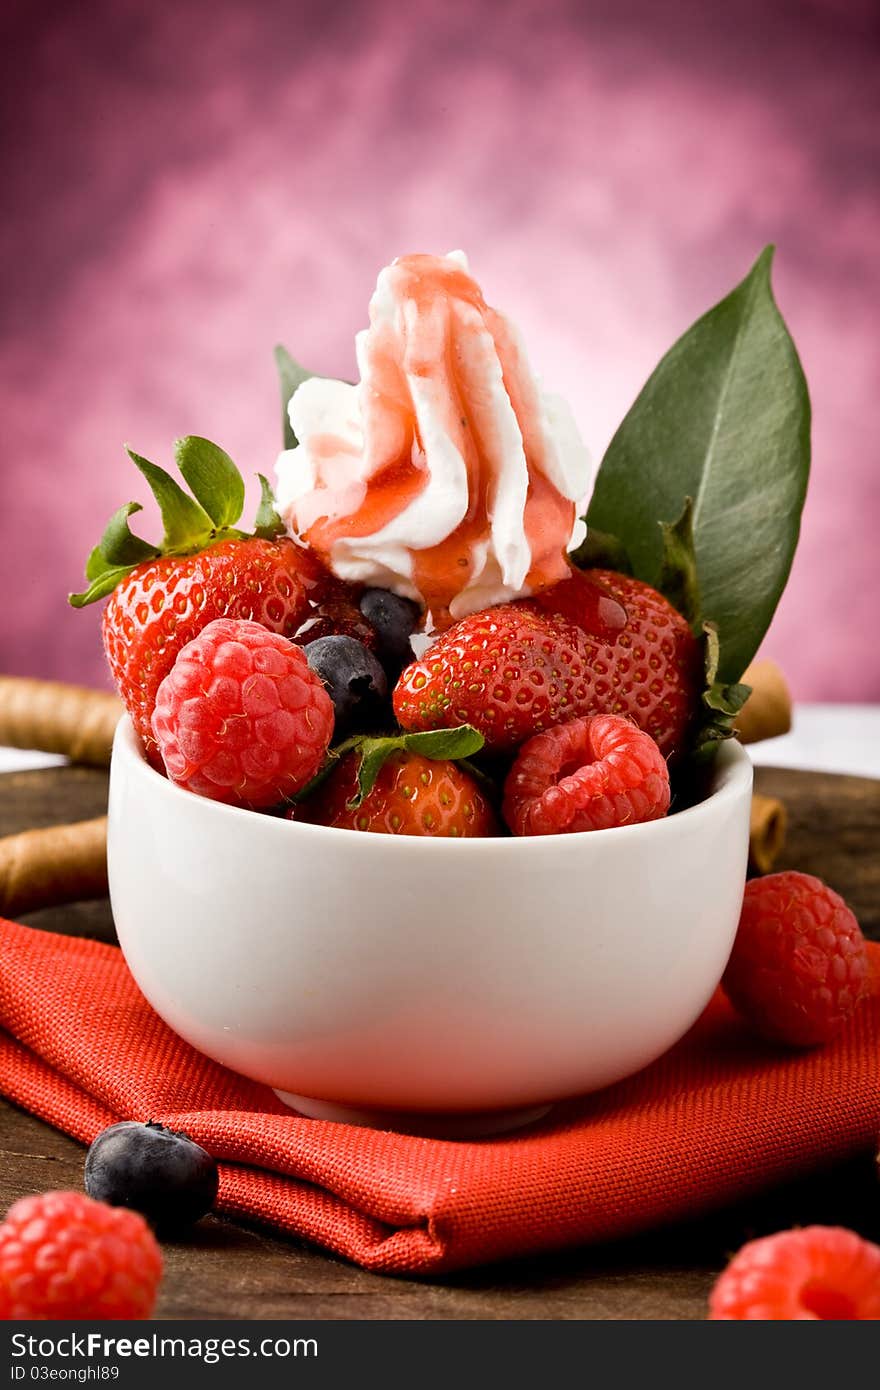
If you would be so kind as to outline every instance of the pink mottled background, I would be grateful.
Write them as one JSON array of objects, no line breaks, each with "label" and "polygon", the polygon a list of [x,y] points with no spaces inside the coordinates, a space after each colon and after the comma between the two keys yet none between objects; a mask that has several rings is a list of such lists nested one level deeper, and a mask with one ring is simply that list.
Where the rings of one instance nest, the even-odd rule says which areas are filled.
[{"label": "pink mottled background", "polygon": [[2,665],[6,670],[104,682],[96,610],[76,615],[64,603],[107,516],[124,499],[145,496],[121,442],[166,462],[174,436],[197,431],[222,441],[244,469],[270,471],[280,436],[271,346],[280,339],[319,372],[347,375],[377,268],[400,251],[465,248],[489,298],[519,321],[544,380],[568,395],[597,456],[659,355],[688,323],[743,275],[765,241],[777,242],[776,292],[801,351],[814,399],[814,472],[796,569],[764,650],[782,660],[801,699],[880,699],[877,560],[880,224],[876,5],[871,2],[654,4],[651,0],[483,0],[263,3],[96,0],[85,5],[7,0],[0,26],[7,71],[2,86],[3,173],[0,322]]}]

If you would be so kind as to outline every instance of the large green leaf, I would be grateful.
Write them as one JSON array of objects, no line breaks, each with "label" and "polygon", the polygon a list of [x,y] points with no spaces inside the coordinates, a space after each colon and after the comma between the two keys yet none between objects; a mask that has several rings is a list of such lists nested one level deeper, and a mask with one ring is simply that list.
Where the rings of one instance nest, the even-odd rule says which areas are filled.
[{"label": "large green leaf", "polygon": [[677,521],[688,497],[693,498],[693,528],[702,618],[716,624],[720,641],[719,680],[737,681],[760,644],[787,579],[798,537],[810,459],[810,404],[805,378],[793,343],[773,298],[769,275],[774,248],[767,247],[745,280],[687,331],[660,362],[618,430],[602,462],[588,515],[589,525],[618,537],[627,550],[636,575],[655,585],[660,581],[663,552],[662,524]]}]

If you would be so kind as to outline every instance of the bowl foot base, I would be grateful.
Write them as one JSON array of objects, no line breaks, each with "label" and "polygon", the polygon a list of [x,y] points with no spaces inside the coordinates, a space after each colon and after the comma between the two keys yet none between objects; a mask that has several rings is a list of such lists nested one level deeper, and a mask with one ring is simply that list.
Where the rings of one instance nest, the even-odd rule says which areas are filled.
[{"label": "bowl foot base", "polygon": [[279,1090],[275,1090],[279,1099],[304,1117],[427,1137],[451,1139],[475,1139],[503,1133],[535,1123],[549,1112],[551,1105],[533,1106],[504,1111],[451,1114],[420,1113],[353,1108]]}]

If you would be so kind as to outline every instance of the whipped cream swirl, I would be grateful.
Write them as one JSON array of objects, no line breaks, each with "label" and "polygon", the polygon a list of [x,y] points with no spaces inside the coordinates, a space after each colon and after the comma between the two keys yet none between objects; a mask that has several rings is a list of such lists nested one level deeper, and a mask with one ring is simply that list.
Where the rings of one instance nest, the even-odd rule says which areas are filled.
[{"label": "whipped cream swirl", "polygon": [[461,252],[442,257],[417,255],[400,258],[381,271],[369,309],[370,326],[356,336],[359,385],[313,377],[302,384],[290,400],[289,415],[299,446],[279,455],[276,500],[291,534],[315,550],[340,579],[389,589],[423,603],[435,625],[558,582],[569,572],[565,553],[583,540],[586,526],[578,520],[591,484],[591,463],[566,402],[539,389],[518,336],[509,321],[486,304]]}]

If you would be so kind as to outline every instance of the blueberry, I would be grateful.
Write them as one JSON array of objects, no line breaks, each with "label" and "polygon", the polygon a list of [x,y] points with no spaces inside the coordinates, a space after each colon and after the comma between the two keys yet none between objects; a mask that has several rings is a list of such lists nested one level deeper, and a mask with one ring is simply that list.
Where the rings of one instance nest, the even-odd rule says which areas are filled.
[{"label": "blueberry", "polygon": [[386,675],[377,657],[355,638],[343,635],[329,635],[307,644],[304,649],[310,668],[322,679],[334,706],[337,736],[357,723],[361,729],[381,718],[387,697],[388,689]]},{"label": "blueberry", "polygon": [[365,590],[360,599],[360,611],[377,634],[379,655],[387,669],[395,675],[414,658],[409,639],[419,622],[420,610],[417,604],[390,591],[376,588]]},{"label": "blueberry", "polygon": [[216,1163],[209,1153],[186,1135],[151,1121],[145,1124],[125,1120],[102,1131],[89,1147],[85,1163],[85,1189],[89,1196],[112,1205],[128,1207],[141,1213],[157,1230],[170,1233],[186,1229],[212,1208],[217,1195],[218,1175]]}]

